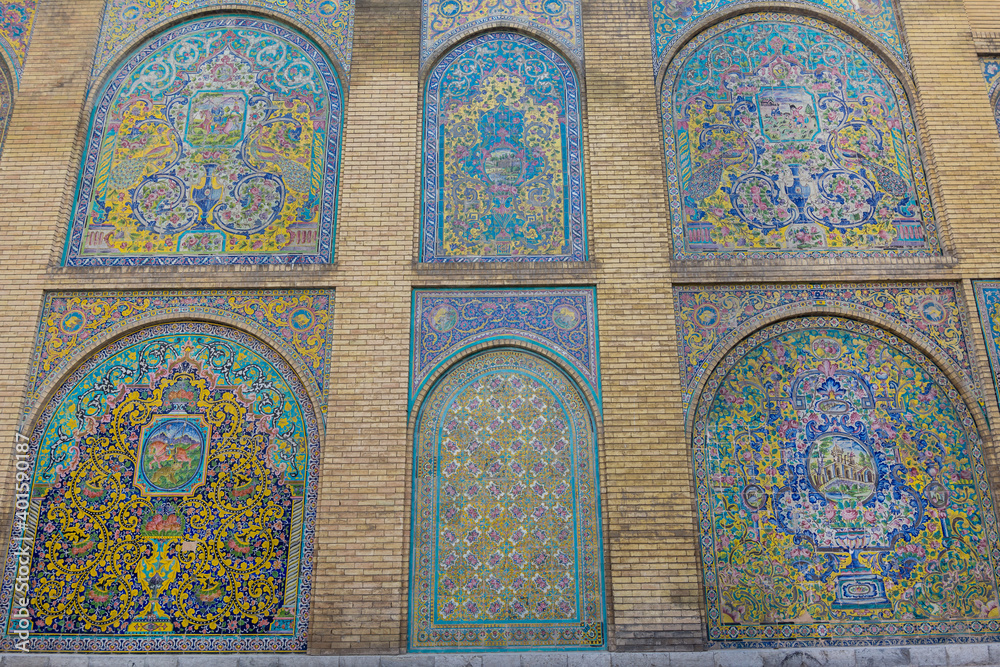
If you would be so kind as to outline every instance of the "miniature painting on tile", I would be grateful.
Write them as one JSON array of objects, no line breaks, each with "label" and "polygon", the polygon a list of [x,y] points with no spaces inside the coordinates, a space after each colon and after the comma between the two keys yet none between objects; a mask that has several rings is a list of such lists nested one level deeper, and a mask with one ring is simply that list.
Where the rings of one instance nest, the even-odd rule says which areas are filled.
[{"label": "miniature painting on tile", "polygon": [[791,14],[751,13],[717,24],[688,42],[672,61],[664,74],[661,97],[675,258],[702,259],[723,256],[755,257],[773,255],[802,257],[894,255],[925,256],[941,253],[912,112],[902,83],[880,57],[850,35],[820,20]]},{"label": "miniature painting on tile", "polygon": [[[725,12],[737,13],[742,9],[759,3],[759,0],[651,0],[652,39],[654,59],[654,70],[658,72],[665,58],[706,22]],[[876,40],[904,66],[908,64],[892,0],[784,0],[783,4],[797,5],[805,9],[818,9],[833,14],[837,20],[846,22],[853,28]]]},{"label": "miniature painting on tile", "polygon": [[[105,6],[99,42],[92,71],[96,78],[124,52],[135,46],[137,40],[199,10],[210,10],[218,7],[218,3],[207,0],[146,0],[139,2],[132,0],[108,0]],[[354,0],[243,0],[238,4],[249,9],[259,8],[286,18],[293,24],[302,25],[335,57],[344,73],[350,70],[353,36]]]},{"label": "miniature painting on tile", "polygon": [[984,75],[989,93],[990,104],[993,110],[999,133],[1000,131],[1000,58],[994,57],[984,57],[980,59],[983,69]]},{"label": "miniature painting on tile", "polygon": [[4,51],[7,62],[14,70],[12,78],[16,89],[24,64],[32,33],[36,9],[36,0],[22,0],[11,2],[0,2],[0,9],[3,13],[0,23],[0,46]]},{"label": "miniature painting on tile", "polygon": [[[31,431],[17,442],[18,496],[2,591],[7,620],[2,650],[139,652],[290,651],[306,649],[316,505],[318,452],[322,423],[312,398],[289,361],[302,362],[292,345],[280,349],[232,326],[185,319],[149,324],[100,346],[60,383],[40,410]],[[56,319],[68,328],[87,326],[87,320],[115,319],[98,307],[72,308]],[[60,339],[44,322],[72,300],[62,295],[47,302],[38,347]],[[241,318],[238,307],[230,309],[234,321]],[[150,313],[128,314],[132,322]]]},{"label": "miniature painting on tile", "polygon": [[714,647],[752,647],[794,645],[856,645],[996,641],[1000,635],[996,562],[1000,556],[995,515],[976,426],[955,385],[920,351],[882,328],[832,316],[791,318],[761,329],[732,349],[710,375],[698,405],[693,437],[709,639]]},{"label": "miniature painting on tile", "polygon": [[271,21],[243,16],[215,16],[180,25],[146,43],[115,72],[98,99],[88,135],[65,256],[65,265],[330,263],[332,256],[343,102],[338,78],[322,52],[307,39]]},{"label": "miniature painting on tile", "polygon": [[[561,363],[578,371],[587,364],[579,349],[593,341],[593,290],[516,290],[504,292],[425,290],[415,297],[413,355],[416,360],[451,360],[421,399],[415,433],[412,549],[409,624],[410,651],[484,651],[551,649],[601,649],[605,643],[605,615],[595,414],[591,408],[592,390],[574,380]],[[522,340],[553,353],[538,354],[519,347],[491,347],[466,355],[470,347],[493,339]],[[567,342],[576,355],[558,342]]]},{"label": "miniature painting on tile", "polygon": [[561,261],[586,259],[579,89],[574,69],[554,50],[524,35],[510,32],[491,32],[476,37],[450,50],[429,74],[425,96],[423,159],[422,260],[426,262],[461,261]]}]

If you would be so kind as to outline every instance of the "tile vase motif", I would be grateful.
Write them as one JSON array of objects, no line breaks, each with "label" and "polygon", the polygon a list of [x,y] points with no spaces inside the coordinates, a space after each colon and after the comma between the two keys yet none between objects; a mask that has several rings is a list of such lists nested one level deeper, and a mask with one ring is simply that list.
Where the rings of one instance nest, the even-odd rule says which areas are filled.
[{"label": "tile vase motif", "polygon": [[[30,479],[20,485],[2,596],[7,622],[0,648],[63,652],[264,652],[306,649],[318,470],[319,424],[304,386],[289,365],[262,341],[231,328],[203,322],[181,321],[153,325],[105,345],[64,381],[43,410],[21,457]],[[27,639],[16,634],[26,621],[30,628]],[[20,565],[31,562],[26,578]]]},{"label": "tile vase motif", "polygon": [[709,636],[712,647],[739,648],[814,645],[849,646],[996,641],[1000,630],[996,564],[1000,555],[995,514],[975,424],[956,390],[936,366],[913,347],[877,327],[837,317],[805,317],[777,323],[755,333],[730,352],[710,376],[698,406],[694,434],[694,458]]},{"label": "tile vase motif", "polygon": [[553,364],[531,353],[508,348],[487,351],[460,362],[433,387],[423,405],[416,430],[409,626],[410,651],[480,651],[602,648],[606,642],[595,430],[587,402],[569,378]]},{"label": "tile vase motif", "polygon": [[332,259],[342,117],[340,82],[322,52],[301,36],[264,19],[225,15],[183,24],[149,42],[124,63],[102,92],[90,126],[64,262],[69,266],[179,264],[329,263]]},{"label": "tile vase motif", "polygon": [[926,256],[940,254],[937,231],[912,116],[903,87],[887,65],[878,56],[848,34],[818,20],[794,15],[753,13],[728,20],[701,33],[683,48],[665,73],[661,94],[675,258],[704,259],[722,256],[753,257],[776,255],[797,257],[893,255]]},{"label": "tile vase motif", "polygon": [[459,261],[561,261],[586,259],[579,94],[574,70],[555,51],[523,35],[507,32],[486,33],[454,48],[430,72],[425,95],[421,258],[426,262]]}]

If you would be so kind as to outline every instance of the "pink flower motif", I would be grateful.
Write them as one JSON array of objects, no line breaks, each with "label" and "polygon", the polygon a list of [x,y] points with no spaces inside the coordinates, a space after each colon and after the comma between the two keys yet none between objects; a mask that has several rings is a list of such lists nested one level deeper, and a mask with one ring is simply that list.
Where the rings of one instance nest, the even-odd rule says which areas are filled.
[{"label": "pink flower motif", "polygon": [[844,520],[849,522],[855,520],[859,516],[859,512],[853,508],[843,508],[841,511],[841,516]]}]

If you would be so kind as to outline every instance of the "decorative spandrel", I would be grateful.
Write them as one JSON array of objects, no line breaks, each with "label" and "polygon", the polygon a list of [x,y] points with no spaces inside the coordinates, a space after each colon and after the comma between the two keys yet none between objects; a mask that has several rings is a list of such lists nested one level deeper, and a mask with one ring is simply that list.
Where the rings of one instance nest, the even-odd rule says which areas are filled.
[{"label": "decorative spandrel", "polygon": [[[719,14],[755,4],[758,0],[651,0],[652,38],[655,71],[659,72],[663,59],[706,21]],[[845,21],[861,32],[872,38],[905,65],[907,60],[893,6],[892,0],[785,0],[784,4],[797,5],[804,9],[817,8],[834,14],[838,20]]]},{"label": "decorative spandrel", "polygon": [[704,259],[723,256],[754,257],[773,255],[801,257],[839,256],[929,256],[941,253],[913,117],[904,88],[885,62],[856,39],[821,21],[796,15],[747,14],[711,27],[687,44],[673,60],[664,77],[661,97],[675,258]]},{"label": "decorative spandrel", "polygon": [[[3,588],[8,631],[0,644],[7,651],[23,640],[29,650],[136,652],[163,651],[286,651],[306,648],[315,513],[319,426],[304,387],[284,361],[261,341],[230,328],[195,321],[153,325],[103,347],[63,382],[45,408],[25,445],[28,482],[24,484],[25,508],[16,510]],[[26,640],[15,632],[23,617],[30,627]],[[28,561],[26,592],[17,585]]]},{"label": "decorative spandrel", "polygon": [[504,349],[486,352],[458,364],[428,393],[417,428],[415,459],[413,578],[410,594],[410,651],[600,648],[604,645],[604,611],[595,432],[586,402],[567,377],[551,363],[521,351]]},{"label": "decorative spandrel", "polygon": [[520,34],[501,32],[483,34],[451,50],[429,74],[425,95],[421,258],[426,262],[457,261],[561,261],[586,259],[580,105],[576,74],[560,55],[540,43]]},{"label": "decorative spandrel", "polygon": [[183,24],[145,44],[116,72],[100,96],[89,133],[65,256],[66,265],[329,263],[332,258],[342,116],[340,83],[323,53],[302,36],[264,19],[224,16]]},{"label": "decorative spandrel", "polygon": [[990,103],[997,124],[998,132],[1000,132],[1000,58],[994,57],[984,57],[980,58],[989,94]]},{"label": "decorative spandrel", "polygon": [[13,88],[17,89],[27,54],[33,30],[33,26],[36,10],[36,0],[17,0],[0,2],[0,46],[4,51],[8,62],[14,69],[12,78]]},{"label": "decorative spandrel", "polygon": [[999,555],[997,524],[975,425],[955,387],[934,364],[915,349],[885,331],[851,320],[832,317],[791,319],[759,331],[728,353],[710,375],[697,410],[694,434],[694,458],[710,641],[718,647],[757,647],[816,641],[836,645],[954,641],[995,641],[1000,624],[996,564]]}]

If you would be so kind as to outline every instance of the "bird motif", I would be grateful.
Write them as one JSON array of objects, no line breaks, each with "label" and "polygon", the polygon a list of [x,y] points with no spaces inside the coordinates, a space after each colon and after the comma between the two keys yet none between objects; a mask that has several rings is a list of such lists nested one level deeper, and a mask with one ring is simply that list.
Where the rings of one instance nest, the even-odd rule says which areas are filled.
[{"label": "bird motif", "polygon": [[721,182],[721,178],[723,169],[722,159],[716,158],[711,160],[696,170],[692,175],[687,187],[687,191],[690,196],[697,201],[701,201],[713,195],[718,189]]},{"label": "bird motif", "polygon": [[249,151],[252,157],[261,162],[271,163],[277,167],[287,187],[296,192],[305,193],[309,192],[311,188],[310,170],[296,161],[287,158],[270,148],[260,146],[259,142],[255,140],[250,145]]}]

